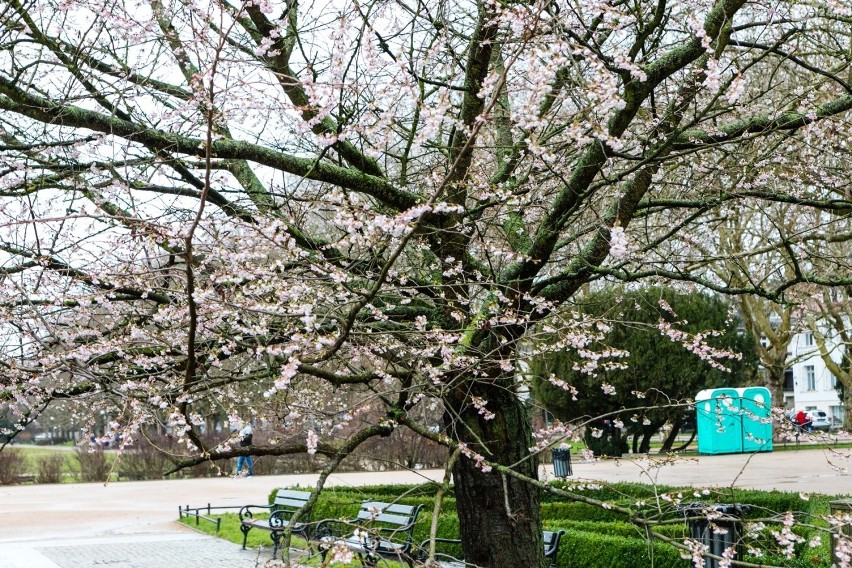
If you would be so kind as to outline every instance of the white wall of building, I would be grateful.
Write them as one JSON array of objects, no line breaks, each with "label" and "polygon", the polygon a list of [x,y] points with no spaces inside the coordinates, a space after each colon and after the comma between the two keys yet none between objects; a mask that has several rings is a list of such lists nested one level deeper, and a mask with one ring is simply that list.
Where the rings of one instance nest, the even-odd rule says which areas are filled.
[{"label": "white wall of building", "polygon": [[[843,407],[836,388],[837,380],[827,368],[820,354],[813,335],[810,331],[804,331],[797,334],[791,342],[788,354],[788,360],[793,371],[794,389],[793,393],[795,410],[823,410],[830,416],[843,420]],[[829,344],[829,352],[834,360],[840,361],[840,351]]]}]

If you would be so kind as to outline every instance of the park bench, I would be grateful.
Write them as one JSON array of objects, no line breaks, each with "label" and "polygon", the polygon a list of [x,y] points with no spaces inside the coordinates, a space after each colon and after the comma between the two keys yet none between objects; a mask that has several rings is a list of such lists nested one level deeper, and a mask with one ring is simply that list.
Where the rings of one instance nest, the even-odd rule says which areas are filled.
[{"label": "park bench", "polygon": [[[543,531],[543,538],[544,542],[545,556],[550,561],[549,568],[557,568],[556,559],[561,538],[564,534],[563,530],[557,531]],[[459,551],[458,556],[435,551],[436,553],[436,559],[443,568],[463,568],[467,565],[464,561]],[[436,538],[436,551],[439,543],[450,544],[455,545],[460,551],[461,539]],[[419,549],[419,559],[424,562],[428,555],[429,539],[421,543]]]},{"label": "park bench", "polygon": [[[319,541],[319,547],[324,565],[327,554],[335,545],[342,544],[357,554],[363,566],[375,566],[382,557],[406,562],[409,566],[413,566],[412,549],[412,532],[422,505],[412,506],[367,500],[361,503],[357,518],[348,520],[342,519],[320,521],[317,525],[315,535]],[[341,536],[344,530],[348,536]]]},{"label": "park bench", "polygon": [[[284,489],[278,489],[272,505],[246,505],[239,510],[240,529],[244,536],[243,541],[243,549],[246,548],[247,535],[252,529],[269,530],[274,546],[272,559],[275,559],[280,546],[281,534],[289,528],[292,534],[297,534],[309,541],[310,535],[310,517],[312,511],[308,510],[294,525],[289,526],[290,518],[305,505],[312,496],[312,492]],[[254,518],[260,509],[269,512],[268,518]]]}]

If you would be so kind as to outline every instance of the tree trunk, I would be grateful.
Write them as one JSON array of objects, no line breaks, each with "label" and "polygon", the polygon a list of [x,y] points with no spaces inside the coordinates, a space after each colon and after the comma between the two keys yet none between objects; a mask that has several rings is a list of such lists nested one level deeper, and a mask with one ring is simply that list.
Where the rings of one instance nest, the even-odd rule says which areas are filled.
[{"label": "tree trunk", "polygon": [[672,452],[678,452],[685,451],[695,439],[697,432],[697,427],[692,433],[689,439],[685,443],[678,447],[673,449]]},{"label": "tree trunk", "polygon": [[846,345],[839,364],[839,369],[832,371],[837,378],[837,387],[839,397],[844,407],[844,423],[841,428],[848,430],[852,428],[852,348],[849,347],[849,342],[848,335],[842,333],[841,337]]},{"label": "tree trunk", "polygon": [[678,414],[674,419],[671,429],[662,446],[659,451],[659,453],[663,453],[670,452],[673,445],[684,421],[684,418],[682,414]]},{"label": "tree trunk", "polygon": [[641,442],[639,449],[639,453],[646,454],[650,452],[650,446],[651,440],[655,432],[649,428],[643,429],[643,434]]},{"label": "tree trunk", "polygon": [[446,416],[448,431],[467,446],[469,453],[457,461],[453,470],[458,516],[466,563],[485,568],[526,567],[541,567],[545,565],[541,522],[539,488],[496,471],[484,472],[471,452],[482,455],[490,461],[512,466],[514,470],[534,479],[538,479],[538,460],[528,452],[533,443],[529,418],[525,407],[510,388],[480,383],[474,386],[495,416],[489,420],[461,397],[448,403],[454,411]]},{"label": "tree trunk", "polygon": [[773,366],[766,368],[766,372],[764,376],[764,386],[769,390],[771,399],[771,405],[775,407],[785,407],[784,390],[784,384],[785,366]]}]

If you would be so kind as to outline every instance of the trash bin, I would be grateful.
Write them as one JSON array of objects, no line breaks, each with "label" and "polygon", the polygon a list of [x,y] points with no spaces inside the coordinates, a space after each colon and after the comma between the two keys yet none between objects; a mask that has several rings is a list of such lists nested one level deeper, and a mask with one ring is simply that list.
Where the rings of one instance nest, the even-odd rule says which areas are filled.
[{"label": "trash bin", "polygon": [[[733,548],[737,551],[735,558],[742,558],[742,516],[752,508],[748,505],[734,504],[720,504],[690,503],[679,508],[687,520],[690,538],[706,546],[707,553],[722,556],[726,549]],[[714,558],[705,558],[705,568],[719,568],[721,561]]]},{"label": "trash bin", "polygon": [[838,567],[849,561],[848,554],[845,550],[838,551],[838,537],[852,543],[852,499],[833,500],[829,504],[831,518],[838,520],[837,524],[832,524],[831,541],[831,550],[832,568]]},{"label": "trash bin", "polygon": [[559,478],[564,478],[573,475],[569,448],[557,448],[552,450],[552,459],[554,475]]}]

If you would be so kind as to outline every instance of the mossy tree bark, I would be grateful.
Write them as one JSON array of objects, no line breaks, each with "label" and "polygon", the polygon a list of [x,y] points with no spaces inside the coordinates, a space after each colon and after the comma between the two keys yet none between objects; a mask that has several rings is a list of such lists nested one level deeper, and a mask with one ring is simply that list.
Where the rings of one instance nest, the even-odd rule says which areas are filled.
[{"label": "mossy tree bark", "polygon": [[[457,508],[466,562],[486,568],[517,566],[531,567],[544,566],[539,488],[496,470],[484,471],[475,458],[457,460],[453,470]],[[533,443],[527,409],[512,387],[513,378],[506,377],[497,382],[471,385],[494,412],[494,418],[488,419],[478,409],[460,399],[448,401],[447,425],[451,435],[466,445],[470,452],[482,455],[488,460],[510,467],[521,474],[534,479],[538,478],[538,458],[529,452]]]}]

